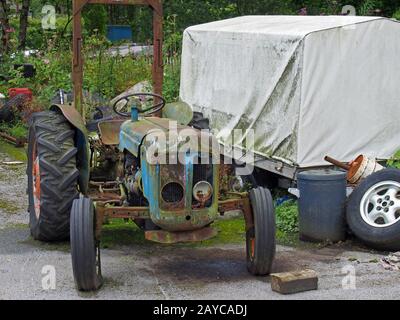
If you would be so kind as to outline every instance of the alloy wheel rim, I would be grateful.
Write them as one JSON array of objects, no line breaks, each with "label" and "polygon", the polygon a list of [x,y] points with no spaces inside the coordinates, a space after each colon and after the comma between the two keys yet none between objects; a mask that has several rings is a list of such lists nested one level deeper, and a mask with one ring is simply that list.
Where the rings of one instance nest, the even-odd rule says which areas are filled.
[{"label": "alloy wheel rim", "polygon": [[371,187],[364,195],[360,204],[360,213],[363,220],[369,225],[378,228],[385,228],[393,225],[400,221],[400,183],[393,181],[383,181]]}]

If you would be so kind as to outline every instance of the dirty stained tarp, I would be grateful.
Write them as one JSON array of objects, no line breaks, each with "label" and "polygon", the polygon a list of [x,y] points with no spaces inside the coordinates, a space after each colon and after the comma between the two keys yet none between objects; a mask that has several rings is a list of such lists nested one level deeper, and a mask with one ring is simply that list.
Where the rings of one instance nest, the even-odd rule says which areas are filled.
[{"label": "dirty stained tarp", "polygon": [[211,127],[219,131],[217,137],[223,142],[230,137],[232,130],[241,129],[246,134],[242,137],[238,134],[234,142],[239,145],[249,131],[254,129],[255,143],[252,150],[259,154],[303,167],[325,165],[324,156],[329,154],[343,161],[349,161],[361,153],[382,159],[390,158],[400,147],[400,122],[392,120],[400,117],[400,111],[397,90],[400,84],[400,44],[397,40],[400,36],[400,24],[388,19],[376,17],[346,17],[328,16],[324,17],[274,16],[247,16],[191,27],[184,34],[180,98],[197,111],[202,111],[211,121]]}]

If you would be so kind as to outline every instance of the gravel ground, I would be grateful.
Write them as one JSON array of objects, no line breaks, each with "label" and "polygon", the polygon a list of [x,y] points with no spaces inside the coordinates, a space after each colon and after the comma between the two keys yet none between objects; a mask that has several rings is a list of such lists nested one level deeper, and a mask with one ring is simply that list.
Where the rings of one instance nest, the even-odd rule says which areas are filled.
[{"label": "gravel ground", "polygon": [[[400,299],[400,271],[386,271],[378,262],[384,255],[354,248],[348,243],[337,246],[298,248],[279,246],[273,272],[293,271],[308,268],[316,270],[319,275],[319,290],[288,296],[283,296],[271,291],[269,277],[252,277],[246,271],[244,245],[226,245],[215,247],[199,248],[140,245],[134,243],[130,246],[123,246],[102,250],[102,264],[105,283],[101,290],[93,294],[79,293],[75,290],[74,285],[68,244],[45,244],[34,241],[30,237],[28,228],[25,166],[9,166],[2,164],[9,156],[0,153],[0,299],[358,299]],[[45,265],[55,266],[55,289],[43,290],[42,282],[45,276],[42,272]],[[348,271],[355,272],[355,288],[345,290],[342,284]]]}]

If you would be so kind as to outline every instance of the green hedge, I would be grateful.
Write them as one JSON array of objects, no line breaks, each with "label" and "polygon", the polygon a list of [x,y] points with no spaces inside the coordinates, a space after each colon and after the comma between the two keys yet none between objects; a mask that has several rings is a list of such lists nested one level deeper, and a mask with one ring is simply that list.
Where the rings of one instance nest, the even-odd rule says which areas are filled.
[{"label": "green hedge", "polygon": [[394,13],[393,18],[394,18],[400,21],[400,8]]},{"label": "green hedge", "polygon": [[[56,20],[56,30],[44,30],[42,27],[42,20],[39,18],[29,18],[29,21],[27,33],[27,49],[39,49],[39,50],[48,48],[51,43],[57,42],[57,45],[62,44],[68,44],[71,42],[72,30],[72,24],[70,23],[68,24],[69,19],[65,16],[58,16]],[[12,46],[17,47],[17,42],[19,30],[19,18],[11,18],[11,25],[15,31],[12,35]]]}]

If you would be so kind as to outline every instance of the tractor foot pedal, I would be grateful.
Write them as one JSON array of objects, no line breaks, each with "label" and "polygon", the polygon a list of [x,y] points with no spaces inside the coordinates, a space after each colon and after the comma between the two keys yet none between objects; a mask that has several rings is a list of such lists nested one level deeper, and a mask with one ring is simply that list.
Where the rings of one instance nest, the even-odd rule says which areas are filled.
[{"label": "tractor foot pedal", "polygon": [[207,240],[215,237],[218,233],[216,229],[210,227],[206,227],[201,229],[192,231],[172,232],[162,230],[146,231],[145,236],[146,240],[164,244],[172,244],[186,242],[198,242]]}]

